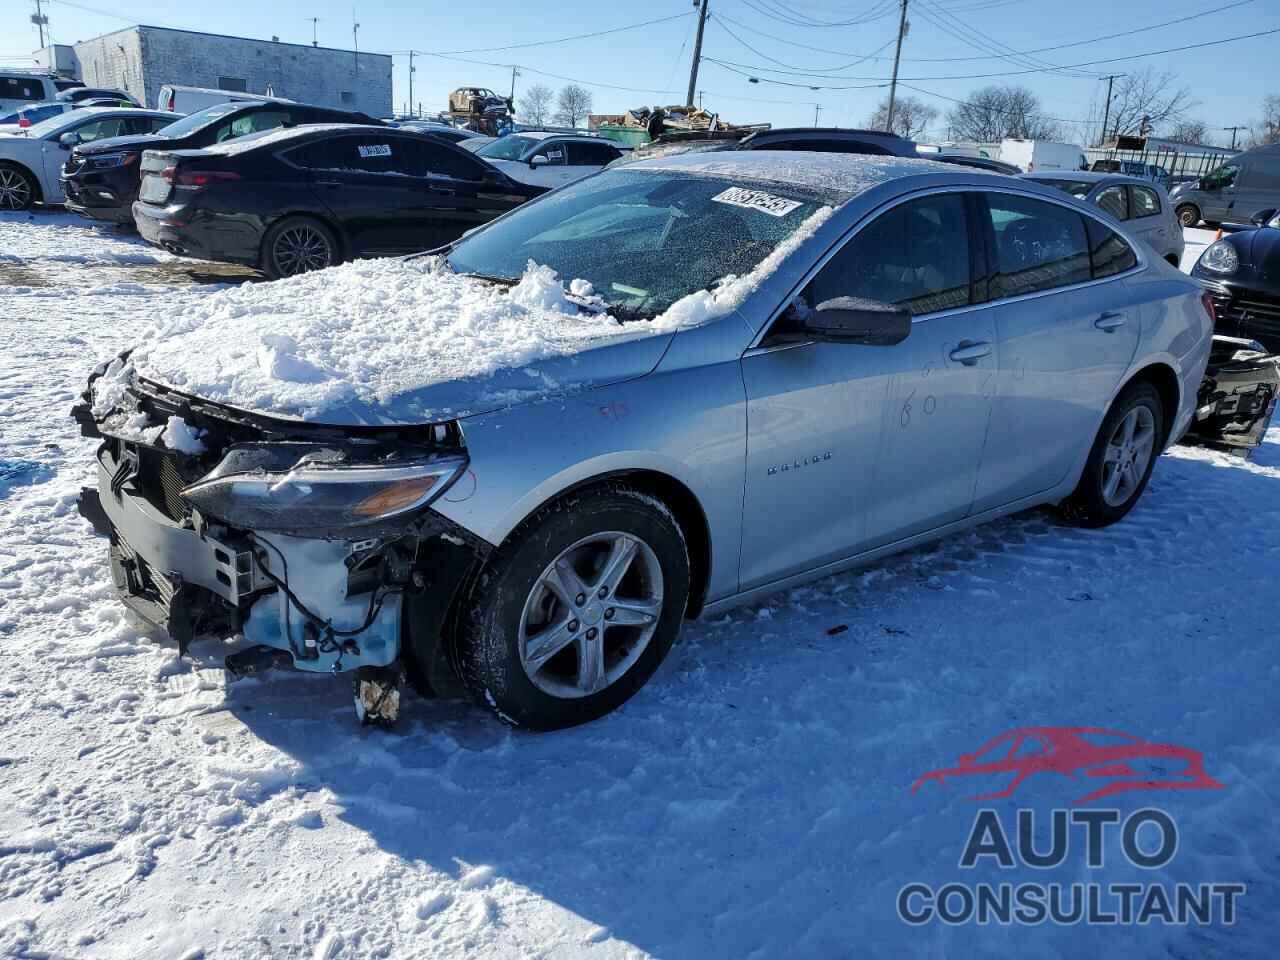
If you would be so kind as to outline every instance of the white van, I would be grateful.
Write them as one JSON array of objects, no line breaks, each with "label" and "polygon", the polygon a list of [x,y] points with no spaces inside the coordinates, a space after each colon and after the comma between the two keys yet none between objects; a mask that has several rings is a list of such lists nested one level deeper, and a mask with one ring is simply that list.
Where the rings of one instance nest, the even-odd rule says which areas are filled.
[{"label": "white van", "polygon": [[55,101],[59,93],[72,87],[83,86],[80,82],[50,75],[23,71],[0,71],[0,114],[5,114],[37,104]]},{"label": "white van", "polygon": [[201,88],[166,84],[161,87],[157,99],[157,109],[188,115],[213,105],[227,102],[268,101],[281,99],[271,96],[209,88]]},{"label": "white van", "polygon": [[1043,172],[1053,170],[1068,170],[1072,171],[1087,170],[1088,166],[1083,150],[1078,145],[1041,140],[1006,138],[1001,143],[999,159],[1003,162],[1013,164],[1025,172]]}]

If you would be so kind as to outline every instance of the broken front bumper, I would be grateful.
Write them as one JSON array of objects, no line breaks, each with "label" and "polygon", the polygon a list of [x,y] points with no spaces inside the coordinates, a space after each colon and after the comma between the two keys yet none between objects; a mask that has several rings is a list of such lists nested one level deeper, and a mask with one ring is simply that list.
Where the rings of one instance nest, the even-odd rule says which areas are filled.
[{"label": "broken front bumper", "polygon": [[1215,334],[1211,355],[1199,391],[1194,417],[1183,442],[1230,448],[1248,453],[1261,444],[1271,422],[1280,394],[1280,355],[1267,353],[1257,342]]},{"label": "broken front bumper", "polygon": [[401,596],[398,592],[349,594],[349,560],[353,555],[351,542],[306,540],[274,535],[270,540],[202,523],[196,518],[172,519],[139,490],[128,450],[118,459],[106,443],[98,452],[97,487],[83,489],[79,511],[99,532],[109,537],[112,575],[124,603],[140,617],[171,635],[183,653],[193,641],[205,637],[223,639],[240,631],[248,642],[286,652],[298,669],[323,672],[389,665],[399,656]]}]

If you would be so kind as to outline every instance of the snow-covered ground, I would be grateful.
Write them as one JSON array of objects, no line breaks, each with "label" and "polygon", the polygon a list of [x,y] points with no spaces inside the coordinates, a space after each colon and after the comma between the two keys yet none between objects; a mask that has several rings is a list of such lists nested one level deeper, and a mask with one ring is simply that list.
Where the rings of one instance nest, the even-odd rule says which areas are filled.
[{"label": "snow-covered ground", "polygon": [[[0,957],[184,958],[515,957],[1274,957],[1280,920],[1280,717],[1276,566],[1280,561],[1280,430],[1250,461],[1179,447],[1160,460],[1145,498],[1126,522],[1099,532],[1065,527],[1037,511],[691,626],[648,687],[612,717],[553,736],[512,732],[466,704],[407,698],[403,723],[392,733],[355,727],[346,682],[281,672],[228,686],[210,649],[194,664],[130,622],[112,595],[104,547],[74,510],[93,452],[66,415],[90,365],[211,290],[206,269],[64,215],[0,216],[0,762]],[[1196,749],[1225,790],[1118,794],[1100,805],[1128,811],[1155,804],[1176,818],[1180,847],[1169,865],[1141,876],[1109,845],[1106,869],[1087,870],[1078,840],[1063,868],[962,871],[956,866],[977,807],[964,783],[910,794],[912,782],[1011,727],[1091,724]],[[1247,883],[1234,926],[905,925],[894,909],[903,884],[974,880]],[[1011,824],[1016,805],[1047,814],[1085,793],[1078,782],[1050,778],[990,804]]]}]

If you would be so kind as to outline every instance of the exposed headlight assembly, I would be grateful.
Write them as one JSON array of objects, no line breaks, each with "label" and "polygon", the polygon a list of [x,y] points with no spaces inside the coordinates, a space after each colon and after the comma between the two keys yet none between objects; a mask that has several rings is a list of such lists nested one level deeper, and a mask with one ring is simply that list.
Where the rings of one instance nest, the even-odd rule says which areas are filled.
[{"label": "exposed headlight assembly", "polygon": [[1239,256],[1234,246],[1226,240],[1218,240],[1206,249],[1199,260],[1198,265],[1206,270],[1223,275],[1230,275],[1235,273],[1240,266]]},{"label": "exposed headlight assembly", "polygon": [[243,529],[327,538],[361,534],[359,529],[424,508],[447,491],[468,466],[467,457],[457,454],[433,454],[417,459],[361,463],[310,452],[282,470],[276,449],[267,457],[277,463],[264,466],[259,457],[236,456],[234,451],[207,477],[181,491],[181,498],[204,515]]},{"label": "exposed headlight assembly", "polygon": [[107,169],[136,163],[141,154],[136,153],[112,153],[90,158],[89,164],[92,169]]}]

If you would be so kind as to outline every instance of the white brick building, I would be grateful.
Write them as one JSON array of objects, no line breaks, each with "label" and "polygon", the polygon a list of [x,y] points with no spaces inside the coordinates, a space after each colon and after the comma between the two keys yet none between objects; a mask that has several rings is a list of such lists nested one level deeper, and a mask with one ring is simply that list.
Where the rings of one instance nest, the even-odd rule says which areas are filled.
[{"label": "white brick building", "polygon": [[156,105],[159,89],[165,84],[225,89],[274,95],[312,104],[362,111],[375,117],[392,115],[392,58],[387,55],[251,39],[142,25],[124,29],[74,45],[80,78],[88,85],[125,89],[150,108]]}]

